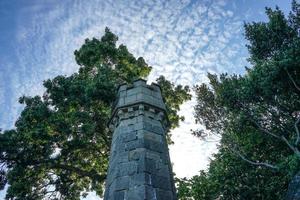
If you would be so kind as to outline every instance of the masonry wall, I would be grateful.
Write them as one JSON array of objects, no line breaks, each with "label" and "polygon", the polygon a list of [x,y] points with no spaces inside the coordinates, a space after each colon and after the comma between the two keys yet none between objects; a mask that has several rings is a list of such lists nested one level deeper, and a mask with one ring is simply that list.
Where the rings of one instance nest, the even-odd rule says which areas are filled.
[{"label": "masonry wall", "polygon": [[175,189],[167,144],[165,135],[168,126],[168,122],[165,113],[165,105],[162,98],[160,88],[153,84],[149,87],[144,80],[136,80],[132,86],[124,85],[120,86],[118,93],[118,99],[116,103],[110,123],[110,127],[113,131],[113,138],[111,146],[111,151],[108,174],[106,182],[106,187],[104,200],[148,200],[152,199],[159,200],[173,200],[177,199]]}]

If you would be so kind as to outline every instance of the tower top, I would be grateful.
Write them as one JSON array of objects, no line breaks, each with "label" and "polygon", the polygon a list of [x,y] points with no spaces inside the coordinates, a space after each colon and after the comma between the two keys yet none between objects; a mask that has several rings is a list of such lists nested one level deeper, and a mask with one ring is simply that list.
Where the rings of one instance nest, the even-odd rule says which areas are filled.
[{"label": "tower top", "polygon": [[114,125],[117,117],[118,117],[118,113],[122,112],[122,113],[126,112],[127,113],[129,109],[136,110],[143,106],[143,109],[147,110],[151,109],[152,112],[157,113],[161,112],[164,116],[166,122],[165,124],[167,128],[169,125],[169,121],[167,117],[165,104],[161,94],[161,89],[159,85],[155,83],[150,84],[152,85],[147,85],[146,80],[142,79],[137,79],[131,85],[125,84],[121,84],[118,88],[117,97],[112,109],[112,115],[110,120],[109,120],[108,126]]}]

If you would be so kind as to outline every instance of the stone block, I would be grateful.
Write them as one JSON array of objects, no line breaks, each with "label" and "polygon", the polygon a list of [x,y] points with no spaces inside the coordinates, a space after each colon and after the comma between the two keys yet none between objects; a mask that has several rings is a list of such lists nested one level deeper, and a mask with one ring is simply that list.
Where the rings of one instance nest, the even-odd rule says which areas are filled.
[{"label": "stone block", "polygon": [[166,164],[162,164],[164,165],[159,166],[159,168],[157,172],[157,175],[162,177],[166,177],[166,178],[170,176],[169,166]]},{"label": "stone block", "polygon": [[147,95],[151,95],[151,91],[148,87],[144,87],[142,93],[142,94]]},{"label": "stone block", "polygon": [[152,183],[155,188],[159,188],[165,190],[171,190],[171,180],[167,177],[159,176],[155,175],[151,175],[151,177]]},{"label": "stone block", "polygon": [[140,158],[145,157],[146,150],[143,148],[140,148],[132,150],[129,152],[129,161],[135,160],[139,160]]},{"label": "stone block", "polygon": [[119,128],[122,135],[125,133],[131,132],[135,130],[134,127],[134,122],[133,124],[131,120],[124,120],[121,125],[122,126],[118,126],[121,128]]},{"label": "stone block", "polygon": [[130,180],[129,176],[122,176],[124,177],[120,177],[116,178],[114,182],[115,182],[115,190],[124,190],[129,188],[129,180]]},{"label": "stone block", "polygon": [[144,99],[144,94],[142,93],[138,93],[136,97],[136,99],[139,103],[140,102],[144,101],[145,97]]},{"label": "stone block", "polygon": [[161,101],[162,101],[162,97],[161,93],[156,90],[153,90],[151,94],[151,95]]},{"label": "stone block", "polygon": [[156,116],[155,114],[153,119],[149,119],[152,125],[154,126],[158,126],[162,127],[162,124],[160,120],[159,122],[159,117],[156,113]]},{"label": "stone block", "polygon": [[131,141],[127,143],[126,142],[125,149],[126,151],[130,151],[138,148],[144,148],[144,141],[142,139],[138,139],[136,140]]},{"label": "stone block", "polygon": [[[146,117],[143,115],[139,115],[136,117],[138,123],[139,122],[144,122],[146,120],[144,118]],[[144,111],[143,112],[144,114]]]},{"label": "stone block", "polygon": [[126,145],[125,143],[120,140],[118,140],[120,141],[116,143],[115,148],[116,146],[115,151],[117,151],[119,153],[121,153],[125,151]]},{"label": "stone block", "polygon": [[118,163],[128,162],[128,153],[124,151],[122,152],[120,152],[117,154],[115,159],[117,162]]},{"label": "stone block", "polygon": [[118,172],[117,176],[124,176],[128,175],[130,176],[136,173],[137,173],[137,166],[138,166],[137,162],[133,161],[129,161],[131,162],[123,163],[119,164],[118,167]]},{"label": "stone block", "polygon": [[153,184],[151,182],[151,178],[150,174],[146,173],[137,173],[130,177],[130,186],[131,188],[134,187],[141,185],[149,185]]},{"label": "stone block", "polygon": [[150,159],[146,158],[145,158],[138,160],[138,173],[142,173],[145,172],[155,174],[156,172],[156,165],[155,160]]},{"label": "stone block", "polygon": [[146,188],[146,196],[145,194],[146,198],[144,199],[149,200],[147,199],[152,200],[157,200],[156,195],[156,190],[152,187],[148,186],[144,187]]},{"label": "stone block", "polygon": [[134,129],[135,130],[143,130],[144,126],[144,125],[143,121],[139,121],[141,122],[137,122],[134,126],[135,126]]},{"label": "stone block", "polygon": [[158,189],[156,189],[157,200],[167,200],[178,199],[174,196],[173,195],[171,191],[167,191]]},{"label": "stone block", "polygon": [[[156,162],[160,160],[160,153],[159,153],[152,151],[148,151],[150,150],[146,151],[146,158],[151,159],[156,161]],[[157,169],[157,164],[156,167]]]},{"label": "stone block", "polygon": [[127,191],[126,199],[135,200],[145,200],[145,195],[144,190],[145,192],[144,187],[146,186],[141,185],[139,186],[135,186],[137,187],[129,188],[131,189]]},{"label": "stone block", "polygon": [[135,103],[137,99],[137,95],[132,95],[130,96],[126,96],[125,101],[125,105]]},{"label": "stone block", "polygon": [[137,94],[137,99],[140,101],[144,102],[149,103],[148,98],[149,100],[150,96],[149,92],[145,91],[142,92],[144,93],[141,93]]},{"label": "stone block", "polygon": [[120,190],[122,191],[115,191],[112,196],[112,199],[115,200],[124,200],[125,194],[125,190]]},{"label": "stone block", "polygon": [[152,131],[152,124],[148,122],[144,122],[144,125],[143,126],[145,131]]},{"label": "stone block", "polygon": [[111,156],[109,163],[110,161],[110,165],[113,169],[117,164],[124,162],[127,162],[128,160],[128,153],[126,152],[116,152],[112,158]]},{"label": "stone block", "polygon": [[142,138],[142,137],[146,139],[146,140],[150,140],[155,141],[161,143],[162,141],[162,136],[154,133],[152,132],[138,132],[137,136],[138,138]]},{"label": "stone block", "polygon": [[133,88],[129,90],[128,89],[126,95],[129,96],[138,94],[137,93],[137,88]]},{"label": "stone block", "polygon": [[124,106],[125,104],[125,97],[120,97],[117,104],[117,107]]},{"label": "stone block", "polygon": [[146,185],[139,185],[141,186],[137,186],[129,190],[127,193],[126,199],[131,200],[157,200],[156,195],[156,190],[153,188]]},{"label": "stone block", "polygon": [[152,126],[152,127],[151,131],[158,134],[163,135],[164,135],[164,129],[160,126]]},{"label": "stone block", "polygon": [[161,152],[159,153],[163,152],[163,144],[160,142],[145,138],[144,137],[144,142],[145,148],[146,148],[153,151],[157,152]]},{"label": "stone block", "polygon": [[145,88],[146,87],[140,86],[135,86],[135,89],[134,87],[136,94],[141,94]]},{"label": "stone block", "polygon": [[132,132],[128,132],[123,134],[123,142],[129,142],[130,141],[138,139],[137,138],[137,132],[135,131],[130,131]]},{"label": "stone block", "polygon": [[122,90],[124,91],[120,91],[119,94],[119,98],[127,96],[126,95],[126,90]]}]

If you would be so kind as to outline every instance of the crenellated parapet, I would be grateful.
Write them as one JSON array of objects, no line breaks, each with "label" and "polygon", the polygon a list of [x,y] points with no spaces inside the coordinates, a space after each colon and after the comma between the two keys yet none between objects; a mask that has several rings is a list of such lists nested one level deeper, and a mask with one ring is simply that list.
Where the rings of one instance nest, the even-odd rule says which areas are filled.
[{"label": "crenellated parapet", "polygon": [[117,99],[113,107],[112,116],[109,123],[109,127],[113,130],[120,122],[120,121],[130,117],[130,118],[135,117],[142,115],[146,116],[150,118],[155,119],[154,118],[162,123],[164,128],[166,129],[169,127],[169,123],[166,112],[166,108],[165,104],[161,95],[161,90],[158,84],[152,83],[151,85],[147,85],[145,80],[141,79],[137,79],[139,80],[134,81],[132,85],[128,85],[124,84],[119,86],[117,95]]}]

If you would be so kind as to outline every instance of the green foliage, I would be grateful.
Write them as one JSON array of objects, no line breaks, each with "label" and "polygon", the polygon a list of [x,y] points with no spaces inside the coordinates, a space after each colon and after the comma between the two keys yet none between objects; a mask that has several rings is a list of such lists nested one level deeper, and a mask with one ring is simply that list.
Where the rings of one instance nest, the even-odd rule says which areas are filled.
[{"label": "green foliage", "polygon": [[[106,177],[111,139],[111,133],[107,127],[108,120],[111,115],[111,107],[116,99],[116,89],[120,83],[129,83],[138,78],[146,78],[151,71],[151,67],[147,65],[143,58],[136,59],[127,49],[124,45],[116,46],[117,38],[107,27],[104,36],[99,40],[94,38],[91,40],[87,39],[80,49],[75,52],[75,58],[80,67],[78,72],[68,76],[59,76],[45,81],[43,86],[47,89],[43,96],[27,97],[21,97],[20,101],[25,107],[15,125],[15,129],[5,131],[0,136],[0,160],[1,168],[0,175],[0,190],[8,183],[6,199],[26,200],[51,199],[80,199],[80,196],[86,196],[88,191],[95,191],[100,196],[103,192],[103,183]],[[158,81],[162,89],[163,94],[167,101],[168,113],[172,127],[176,127],[180,118],[177,114],[179,105],[190,98],[188,87],[175,86],[161,76]]]},{"label": "green foliage", "polygon": [[200,171],[200,174],[193,177],[189,180],[185,178],[183,179],[177,179],[175,180],[177,185],[177,193],[179,198],[183,200],[204,199],[216,199],[216,187],[215,183],[210,180],[208,176],[204,171]]},{"label": "green foliage", "polygon": [[182,85],[178,85],[176,86],[172,83],[167,80],[162,76],[161,76],[156,80],[159,85],[160,85],[167,108],[168,117],[171,123],[171,128],[174,128],[179,126],[179,122],[184,120],[184,116],[178,116],[178,113],[177,113],[180,109],[180,105],[186,101],[191,99],[191,94],[189,93],[190,91],[188,86],[183,87]]},{"label": "green foliage", "polygon": [[293,0],[291,14],[286,19],[279,7],[274,10],[267,7],[266,11],[269,21],[245,24],[245,35],[249,42],[250,61],[253,67],[248,69],[244,75],[230,75],[226,74],[216,75],[208,74],[210,83],[196,86],[197,104],[195,108],[196,121],[204,125],[206,130],[195,130],[194,135],[204,138],[211,134],[217,134],[221,137],[219,152],[215,154],[207,171],[203,172],[189,180],[185,180],[179,187],[179,191],[186,191],[179,198],[186,199],[185,194],[196,199],[283,199],[285,195],[290,179],[300,170],[300,143],[299,139],[300,105],[300,34],[300,5]]}]

